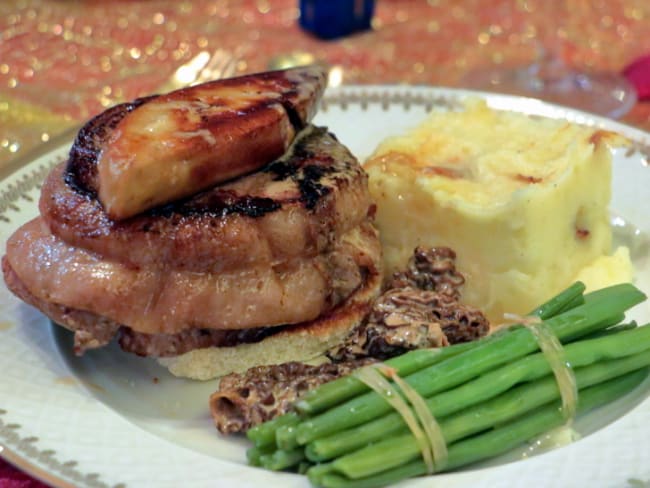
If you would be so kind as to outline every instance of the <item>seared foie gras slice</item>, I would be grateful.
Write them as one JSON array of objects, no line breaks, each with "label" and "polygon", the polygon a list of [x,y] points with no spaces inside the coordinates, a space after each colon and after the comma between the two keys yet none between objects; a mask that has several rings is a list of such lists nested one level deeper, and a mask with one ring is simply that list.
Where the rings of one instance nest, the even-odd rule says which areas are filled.
[{"label": "seared foie gras slice", "polygon": [[98,196],[109,216],[117,220],[127,218],[159,205],[188,196],[213,185],[255,170],[283,154],[292,142],[296,133],[311,120],[326,84],[326,74],[322,68],[313,66],[257,74],[205,83],[150,98],[127,114],[116,126],[98,158]]},{"label": "seared foie gras slice", "polygon": [[41,214],[53,233],[68,243],[135,267],[154,268],[165,266],[186,270],[219,272],[277,263],[298,257],[313,257],[328,250],[338,238],[361,223],[373,209],[367,186],[367,176],[352,154],[325,129],[310,126],[301,132],[285,155],[259,171],[211,188],[188,199],[163,206],[122,221],[116,221],[109,218],[91,190],[94,186],[94,161],[93,157],[118,113],[128,110],[130,105],[108,110],[102,120],[94,121],[82,131],[67,163],[52,171],[43,186],[40,203]]}]

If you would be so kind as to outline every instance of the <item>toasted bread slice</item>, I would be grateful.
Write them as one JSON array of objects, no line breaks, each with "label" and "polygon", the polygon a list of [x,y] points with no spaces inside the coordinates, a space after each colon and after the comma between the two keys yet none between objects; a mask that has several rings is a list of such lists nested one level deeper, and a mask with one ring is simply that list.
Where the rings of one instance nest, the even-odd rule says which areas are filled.
[{"label": "toasted bread slice", "polygon": [[133,216],[153,207],[194,194],[213,185],[256,170],[284,153],[296,135],[312,118],[326,84],[326,73],[319,67],[301,67],[287,70],[263,73],[205,83],[149,98],[130,112],[118,123],[98,158],[98,197],[110,218],[120,220]]}]

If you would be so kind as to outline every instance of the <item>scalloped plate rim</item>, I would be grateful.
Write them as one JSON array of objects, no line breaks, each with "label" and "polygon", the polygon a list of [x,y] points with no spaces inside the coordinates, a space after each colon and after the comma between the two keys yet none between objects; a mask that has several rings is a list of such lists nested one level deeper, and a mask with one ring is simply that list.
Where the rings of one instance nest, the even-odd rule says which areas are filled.
[{"label": "scalloped plate rim", "polygon": [[[650,134],[625,124],[575,110],[531,99],[458,89],[423,86],[391,85],[360,85],[356,86],[345,86],[328,90],[326,97],[330,104],[338,96],[354,95],[374,102],[384,94],[399,98],[399,93],[406,96],[423,95],[434,98],[445,97],[456,100],[474,96],[485,98],[491,107],[542,115],[566,118],[575,122],[585,122],[625,134],[646,149],[650,144]],[[118,474],[109,484],[101,479],[112,471],[106,471],[106,463],[93,467],[71,461],[55,459],[54,468],[47,469],[47,462],[35,460],[21,453],[32,447],[39,453],[51,458],[59,455],[51,445],[56,441],[49,439],[44,440],[50,445],[40,448],[41,439],[21,432],[25,427],[4,421],[11,417],[10,411],[0,398],[0,456],[37,478],[56,487],[83,486],[107,486],[120,487],[135,483],[139,486],[143,478],[133,478],[129,475],[125,476],[126,484],[122,485]],[[219,460],[167,443],[154,435],[139,431],[144,446],[156,446],[163,453],[192,463],[192,469],[178,472],[186,475],[200,468],[206,469],[203,476],[192,485],[209,486],[215,475],[222,476],[222,481],[236,482],[239,486],[259,486],[260,482],[270,483],[277,480],[274,486],[302,486],[306,485],[304,477],[284,474],[277,475],[226,461]],[[576,458],[576,452],[584,448],[577,443],[525,461],[491,468],[439,475],[439,481],[447,486],[465,486],[466,482],[476,482],[476,478],[506,475],[508,480],[514,479],[509,475],[516,475],[527,470],[514,468],[525,465],[529,468],[545,464],[544,458],[552,462]],[[5,189],[10,179],[33,164],[56,154],[60,157],[64,150],[69,145],[76,130],[72,130],[56,137],[30,153],[13,161],[0,171],[0,190]],[[630,422],[630,418],[641,415],[642,419],[650,420],[650,404],[647,400],[611,426],[592,435],[586,441],[592,445],[601,442],[611,442],[611,432]],[[127,421],[89,395],[84,386],[72,385],[73,396],[96,412],[99,417],[113,418],[115,424]],[[639,473],[631,473],[629,483],[649,483],[645,479],[650,479],[650,470]],[[427,478],[408,481],[409,485],[424,485],[428,482]],[[18,436],[18,442],[10,443],[8,435],[14,433]],[[178,478],[170,480],[169,486],[188,480]],[[62,359],[58,358],[58,367],[65,371]],[[46,335],[52,345],[51,331],[46,331]],[[147,471],[147,466],[141,466],[142,471]],[[0,227],[9,225],[0,221]],[[9,293],[4,287],[1,294]],[[525,107],[521,111],[515,104]],[[336,134],[336,127],[331,128]]]}]

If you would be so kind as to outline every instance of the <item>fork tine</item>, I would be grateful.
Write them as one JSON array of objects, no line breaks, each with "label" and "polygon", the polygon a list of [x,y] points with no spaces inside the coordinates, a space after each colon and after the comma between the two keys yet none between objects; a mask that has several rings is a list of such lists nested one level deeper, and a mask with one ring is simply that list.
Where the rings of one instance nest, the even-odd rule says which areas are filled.
[{"label": "fork tine", "polygon": [[208,61],[195,80],[192,84],[197,84],[207,81],[230,77],[236,70],[237,60],[234,56],[223,50],[218,49]]},{"label": "fork tine", "polygon": [[231,56],[224,51],[219,49],[214,54],[206,64],[204,70],[217,70],[231,59]]}]

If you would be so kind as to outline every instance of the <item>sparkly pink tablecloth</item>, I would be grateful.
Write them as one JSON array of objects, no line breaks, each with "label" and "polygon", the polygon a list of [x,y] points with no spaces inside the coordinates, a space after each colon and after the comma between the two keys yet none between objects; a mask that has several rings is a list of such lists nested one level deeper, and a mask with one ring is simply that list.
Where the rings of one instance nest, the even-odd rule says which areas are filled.
[{"label": "sparkly pink tablecloth", "polygon": [[[155,91],[177,68],[199,52],[221,50],[237,58],[236,73],[264,71],[289,54],[307,55],[342,68],[342,83],[401,83],[458,86],[463,75],[473,68],[525,64],[534,59],[538,42],[558,50],[567,64],[584,69],[621,72],[627,65],[650,53],[650,3],[646,0],[568,0],[562,3],[542,0],[378,0],[372,30],[334,41],[321,41],[302,31],[297,24],[299,13],[297,0],[175,0],[121,1],[3,0],[0,4],[0,168],[113,103]],[[33,488],[42,485],[0,460],[0,488]],[[622,120],[650,131],[650,102],[640,102]],[[650,69],[646,63],[635,70],[636,80],[650,79]]]}]

